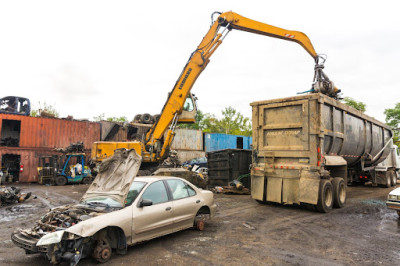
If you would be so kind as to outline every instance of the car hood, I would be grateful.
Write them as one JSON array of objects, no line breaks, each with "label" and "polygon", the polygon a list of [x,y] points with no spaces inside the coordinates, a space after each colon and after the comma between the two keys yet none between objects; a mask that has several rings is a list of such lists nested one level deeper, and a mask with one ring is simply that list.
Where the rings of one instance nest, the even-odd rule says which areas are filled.
[{"label": "car hood", "polygon": [[129,150],[123,149],[119,149],[115,151],[113,156],[103,161],[100,167],[98,174],[84,195],[81,200],[83,201],[89,198],[103,196],[111,197],[117,201],[123,206],[131,185],[139,170],[142,161],[142,157],[138,155],[134,149]]},{"label": "car hood", "polygon": [[391,195],[395,195],[399,196],[400,194],[400,187],[399,187],[395,189],[388,193]]}]

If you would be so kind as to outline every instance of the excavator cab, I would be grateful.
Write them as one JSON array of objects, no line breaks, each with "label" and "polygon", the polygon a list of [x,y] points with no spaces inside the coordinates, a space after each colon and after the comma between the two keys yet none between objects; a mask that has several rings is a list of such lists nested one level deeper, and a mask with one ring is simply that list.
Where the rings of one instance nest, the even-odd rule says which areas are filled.
[{"label": "excavator cab", "polygon": [[196,105],[197,97],[194,96],[196,95],[190,93],[188,97],[186,99],[183,108],[182,112],[178,117],[178,123],[194,123],[196,122],[197,104]]}]

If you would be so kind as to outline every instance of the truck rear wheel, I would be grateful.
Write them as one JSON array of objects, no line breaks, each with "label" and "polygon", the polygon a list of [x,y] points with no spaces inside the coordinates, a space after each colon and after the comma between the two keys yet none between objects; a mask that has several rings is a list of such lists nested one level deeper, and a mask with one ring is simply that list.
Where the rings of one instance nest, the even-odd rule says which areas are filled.
[{"label": "truck rear wheel", "polygon": [[333,201],[333,206],[337,208],[341,208],[344,207],[346,199],[346,186],[344,181],[343,178],[336,177],[332,179],[333,193],[334,194]]},{"label": "truck rear wheel", "polygon": [[391,177],[389,173],[386,173],[386,184],[385,182],[384,187],[388,188],[391,187],[392,181],[391,182]]},{"label": "truck rear wheel", "polygon": [[389,171],[389,174],[391,178],[391,184],[392,186],[396,186],[397,184],[397,179],[396,175],[394,171]]},{"label": "truck rear wheel", "polygon": [[331,182],[328,180],[324,179],[320,181],[320,183],[318,197],[317,210],[320,212],[325,213],[330,212],[333,206],[333,190]]}]

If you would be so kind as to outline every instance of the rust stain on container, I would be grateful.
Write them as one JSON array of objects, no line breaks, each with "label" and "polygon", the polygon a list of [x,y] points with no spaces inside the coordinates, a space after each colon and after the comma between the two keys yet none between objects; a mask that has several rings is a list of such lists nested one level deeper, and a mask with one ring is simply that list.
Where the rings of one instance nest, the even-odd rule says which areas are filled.
[{"label": "rust stain on container", "polygon": [[83,141],[85,146],[85,152],[90,156],[90,150],[93,142],[100,140],[101,137],[100,124],[96,122],[57,119],[55,118],[46,118],[14,115],[0,114],[0,134],[3,139],[4,135],[2,133],[4,120],[10,120],[14,123],[20,124],[19,129],[19,143],[18,147],[10,147],[0,146],[0,160],[2,160],[3,155],[7,154],[19,156],[21,165],[25,168],[19,175],[19,182],[37,182],[37,168],[39,161],[38,156],[57,154],[53,148],[66,147],[71,143]]}]

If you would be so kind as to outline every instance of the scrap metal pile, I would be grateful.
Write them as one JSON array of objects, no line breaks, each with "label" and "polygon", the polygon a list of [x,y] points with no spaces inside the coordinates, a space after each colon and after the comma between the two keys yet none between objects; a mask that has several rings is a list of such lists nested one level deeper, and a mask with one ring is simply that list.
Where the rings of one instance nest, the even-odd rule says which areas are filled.
[{"label": "scrap metal pile", "polygon": [[16,187],[1,187],[0,190],[0,206],[5,205],[24,202],[26,200],[31,196],[31,192],[24,194],[26,193],[21,193],[21,192],[20,188]]},{"label": "scrap metal pile", "polygon": [[102,214],[105,212],[97,212],[92,209],[84,208],[79,208],[73,205],[69,205],[52,209],[38,221],[35,224],[31,229],[27,229],[19,231],[24,235],[33,237],[38,239],[50,232],[54,232],[60,230],[68,228],[80,222],[94,217]]},{"label": "scrap metal pile", "polygon": [[71,143],[68,147],[64,148],[57,148],[54,150],[64,153],[83,153],[84,151],[84,143],[82,142],[78,142],[76,143]]}]

